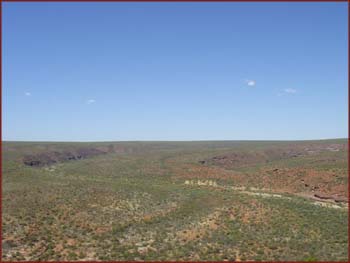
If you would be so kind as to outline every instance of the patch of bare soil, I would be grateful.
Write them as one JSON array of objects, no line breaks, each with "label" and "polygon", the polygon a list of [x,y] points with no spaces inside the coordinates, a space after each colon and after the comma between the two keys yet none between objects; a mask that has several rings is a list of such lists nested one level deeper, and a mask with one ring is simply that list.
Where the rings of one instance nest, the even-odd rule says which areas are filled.
[{"label": "patch of bare soil", "polygon": [[331,196],[337,202],[346,202],[348,194],[347,185],[338,180],[342,177],[337,171],[320,171],[310,168],[262,168],[252,173],[242,173],[242,172],[226,170],[220,167],[204,166],[192,166],[188,165],[183,167],[176,167],[176,177],[180,177],[186,179],[185,184],[192,184],[192,180],[196,185],[198,180],[204,184],[210,185],[211,180],[220,179],[226,179],[234,182],[235,187],[257,187],[260,189],[264,189],[278,193],[308,193],[312,195],[319,195],[324,199],[324,197]]},{"label": "patch of bare soil", "polygon": [[[343,179],[346,175],[336,169],[332,170],[319,170],[311,168],[301,167],[296,168],[264,167],[252,172],[246,173],[239,172],[231,169],[236,168],[245,167],[261,163],[267,163],[271,161],[318,154],[322,152],[334,152],[346,150],[347,144],[311,144],[307,145],[292,145],[280,148],[274,147],[262,151],[230,153],[213,157],[199,162],[198,166],[202,168],[193,168],[188,170],[187,175],[188,178],[225,178],[234,180],[236,186],[256,186],[260,188],[267,188],[275,192],[288,193],[307,193],[320,200],[331,200],[335,202],[347,202],[348,191]],[[194,171],[196,171],[196,175],[193,175]]]},{"label": "patch of bare soil", "polygon": [[200,239],[207,235],[213,231],[219,228],[220,225],[219,220],[221,215],[221,211],[215,211],[214,213],[210,214],[198,222],[193,224],[189,228],[183,229],[177,232],[176,235],[177,239],[179,239],[181,243],[186,243],[193,240]]},{"label": "patch of bare soil", "polygon": [[320,199],[327,199],[323,197],[331,197],[335,200],[340,201],[347,201],[348,192],[346,184],[337,182],[339,175],[334,171],[320,171],[309,168],[286,168],[282,169],[265,169],[260,171],[261,179],[263,186],[269,186],[273,189],[283,192],[294,193],[301,193],[303,192],[319,196]]}]

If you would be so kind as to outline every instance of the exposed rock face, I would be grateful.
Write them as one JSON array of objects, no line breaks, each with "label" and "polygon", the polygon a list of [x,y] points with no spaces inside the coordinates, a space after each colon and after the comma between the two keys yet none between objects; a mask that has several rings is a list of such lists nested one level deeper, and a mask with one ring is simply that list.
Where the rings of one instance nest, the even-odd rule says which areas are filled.
[{"label": "exposed rock face", "polygon": [[[259,163],[268,162],[274,160],[289,158],[293,158],[297,157],[302,154],[294,150],[289,150],[285,151],[278,149],[270,149],[272,150],[267,150],[260,152],[233,153],[225,154],[227,155],[216,156],[206,160],[199,161],[200,164],[208,164],[230,168],[245,166]],[[278,171],[277,168],[274,172]]]},{"label": "exposed rock face", "polygon": [[28,155],[23,158],[23,162],[25,165],[37,167],[40,166],[44,166],[67,161],[78,160],[99,155],[108,153],[109,151],[105,151],[100,149],[90,148],[81,148],[74,151],[67,151],[61,152],[55,151],[51,152],[47,152],[34,155]]},{"label": "exposed rock face", "polygon": [[326,200],[332,200],[338,203],[341,202],[348,202],[348,199],[344,197],[337,196],[323,195],[325,194],[316,193],[318,194],[314,194],[314,198],[315,197],[319,199]]},{"label": "exposed rock face", "polygon": [[211,180],[186,180],[184,184],[187,185],[193,185],[208,186],[212,186],[216,187],[218,186],[216,182]]},{"label": "exposed rock face", "polygon": [[[305,146],[292,145],[287,147],[281,148],[273,147],[269,149],[264,150],[255,152],[234,152],[223,155],[217,156],[204,160],[199,160],[199,164],[220,166],[226,168],[234,168],[261,163],[285,159],[294,158],[330,151],[333,152],[338,151],[342,151],[346,150],[347,144],[326,144],[322,145],[314,144],[316,145],[311,144],[306,149]],[[275,169],[274,172],[278,172],[278,169]]]}]

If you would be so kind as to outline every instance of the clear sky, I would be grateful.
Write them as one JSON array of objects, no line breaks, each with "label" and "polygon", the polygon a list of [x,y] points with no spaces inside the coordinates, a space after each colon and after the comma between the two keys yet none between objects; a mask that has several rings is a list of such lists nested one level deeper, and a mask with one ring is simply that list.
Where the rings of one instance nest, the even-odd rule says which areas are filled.
[{"label": "clear sky", "polygon": [[167,3],[3,3],[2,110],[3,140],[72,141],[167,140],[275,140],[314,139],[347,137],[348,91],[347,3]]}]

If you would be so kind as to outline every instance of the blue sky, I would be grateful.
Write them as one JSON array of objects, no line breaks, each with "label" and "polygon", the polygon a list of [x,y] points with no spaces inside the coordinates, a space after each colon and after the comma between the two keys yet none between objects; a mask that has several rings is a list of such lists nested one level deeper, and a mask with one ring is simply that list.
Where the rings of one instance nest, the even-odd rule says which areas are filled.
[{"label": "blue sky", "polygon": [[3,140],[70,141],[172,140],[291,140],[347,137],[348,88],[347,3],[3,3],[3,49],[2,64]]}]

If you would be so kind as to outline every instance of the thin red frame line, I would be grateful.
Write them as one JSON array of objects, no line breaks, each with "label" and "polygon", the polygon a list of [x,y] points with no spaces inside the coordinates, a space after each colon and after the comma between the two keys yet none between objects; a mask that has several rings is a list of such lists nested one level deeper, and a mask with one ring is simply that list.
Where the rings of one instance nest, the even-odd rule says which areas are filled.
[{"label": "thin red frame line", "polygon": [[349,207],[350,203],[350,181],[349,183],[350,175],[350,171],[349,167],[350,161],[350,139],[349,141],[350,135],[350,124],[349,126],[350,120],[350,105],[349,107],[350,99],[350,79],[349,81],[350,69],[349,65],[350,59],[350,51],[349,53],[350,41],[349,39],[350,31],[349,25],[350,21],[350,16],[349,18],[350,12],[350,5],[348,0],[348,259],[349,261],[350,249],[350,211]]},{"label": "thin red frame line", "polygon": [[[0,0],[0,61],[0,75],[1,73],[0,82],[0,120],[1,118],[0,127],[0,196],[1,200],[0,205],[0,228],[1,230],[0,235],[2,240],[2,2],[348,2],[348,178],[350,180],[350,171],[349,167],[350,159],[350,124],[350,109],[349,105],[350,101],[350,79],[349,81],[350,69],[349,64],[350,58],[350,54],[349,50],[350,42],[349,40],[350,30],[349,26],[350,22],[350,7],[349,0],[307,0],[309,1],[301,0],[286,1],[282,0],[247,0],[243,1],[237,0],[219,0],[215,1],[211,0],[194,0],[190,1],[182,0],[167,0],[169,1],[159,0],[148,1],[136,0],[123,1],[113,0],[77,0],[73,1],[69,0],[38,0],[34,1],[18,0]],[[348,257],[350,253],[350,244],[349,240],[350,236],[350,209],[348,209]],[[85,262],[92,263],[96,262],[100,263],[101,261],[58,261],[68,263]],[[13,262],[22,262],[35,263],[39,262],[41,263],[47,261],[5,261],[10,263]],[[350,201],[350,184],[348,179],[348,205],[349,205]],[[155,261],[160,262],[168,263],[177,262],[186,263],[189,261]],[[127,263],[136,261],[102,261],[107,263],[123,262]],[[2,259],[2,241],[0,243],[0,263]],[[289,263],[295,263],[299,261],[283,261]],[[204,262],[202,261],[190,261],[189,263]],[[217,263],[222,261],[212,261],[212,263]],[[270,262],[274,263],[275,261],[265,261],[266,263]],[[330,262],[328,261],[316,261],[319,262]],[[253,260],[248,262],[254,262]],[[338,263],[335,260],[334,263]],[[54,261],[48,261],[51,262],[56,262]]]},{"label": "thin red frame line", "polygon": [[2,1],[0,0],[0,76],[0,117],[1,121],[0,122],[0,200],[0,234],[1,238],[0,247],[0,261],[2,261],[2,236],[3,238],[2,231]]},{"label": "thin red frame line", "polygon": [[[79,263],[83,262],[90,263],[133,263],[137,262],[152,263],[221,263],[226,262],[224,263],[235,262],[233,261],[82,261],[76,260],[78,261],[4,261],[7,263],[15,263],[19,262],[28,263],[46,263],[44,262],[53,263],[57,262],[72,263]],[[299,263],[304,261],[238,261],[241,263],[257,263],[255,262],[264,263]],[[311,261],[314,263],[343,263],[347,261],[345,261]]]},{"label": "thin red frame line", "polygon": [[71,3],[78,2],[94,2],[98,3],[103,2],[153,2],[190,2],[188,3],[195,2],[211,2],[215,3],[220,2],[270,2],[291,2],[289,3],[296,2],[350,2],[347,0],[72,0],[20,0],[0,0],[0,1],[5,2],[34,2],[32,3],[39,2],[73,2]]}]

